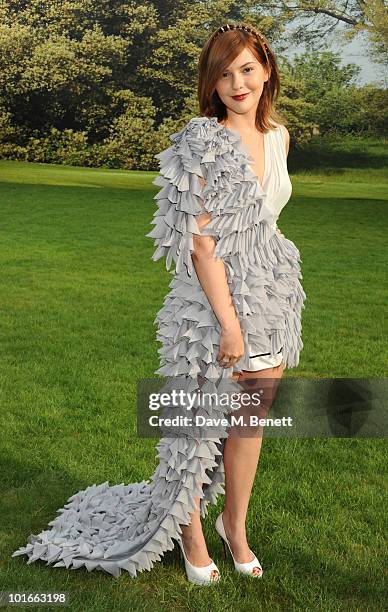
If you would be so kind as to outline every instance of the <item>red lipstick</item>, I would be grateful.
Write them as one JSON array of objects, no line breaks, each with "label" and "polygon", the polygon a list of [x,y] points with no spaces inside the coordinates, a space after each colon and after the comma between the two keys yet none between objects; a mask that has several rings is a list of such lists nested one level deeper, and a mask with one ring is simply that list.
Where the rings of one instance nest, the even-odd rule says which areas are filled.
[{"label": "red lipstick", "polygon": [[232,96],[234,100],[238,101],[240,100],[244,100],[247,96],[248,94],[249,96],[249,92],[241,95]]}]

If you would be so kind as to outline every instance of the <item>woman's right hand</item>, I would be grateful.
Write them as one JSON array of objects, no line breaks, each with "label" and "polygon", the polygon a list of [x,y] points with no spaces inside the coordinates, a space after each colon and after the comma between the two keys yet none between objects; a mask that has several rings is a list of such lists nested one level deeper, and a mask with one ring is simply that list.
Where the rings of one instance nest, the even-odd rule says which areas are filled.
[{"label": "woman's right hand", "polygon": [[239,321],[237,318],[227,327],[223,327],[221,332],[220,341],[220,348],[217,359],[221,367],[227,368],[231,367],[243,357],[244,353],[244,342]]}]

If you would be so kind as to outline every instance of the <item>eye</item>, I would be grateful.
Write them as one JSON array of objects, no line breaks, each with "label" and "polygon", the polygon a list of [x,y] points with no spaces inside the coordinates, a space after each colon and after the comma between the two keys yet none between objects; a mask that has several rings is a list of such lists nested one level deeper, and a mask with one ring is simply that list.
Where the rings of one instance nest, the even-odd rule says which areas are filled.
[{"label": "eye", "polygon": [[[250,71],[252,71],[255,69],[252,67],[247,67],[243,70],[246,71],[246,70]],[[224,72],[222,75],[222,77],[224,77],[228,75],[229,74],[228,72]]]}]

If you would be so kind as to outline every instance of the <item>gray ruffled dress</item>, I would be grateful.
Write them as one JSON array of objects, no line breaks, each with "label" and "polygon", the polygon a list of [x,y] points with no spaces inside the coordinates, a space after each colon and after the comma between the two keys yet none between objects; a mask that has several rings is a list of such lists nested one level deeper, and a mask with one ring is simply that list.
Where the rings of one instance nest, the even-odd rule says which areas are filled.
[{"label": "gray ruffled dress", "polygon": [[[262,187],[249,164],[253,161],[241,145],[239,134],[222,126],[215,117],[195,117],[181,130],[170,137],[174,145],[155,156],[160,160],[160,171],[153,183],[161,188],[155,197],[158,205],[152,222],[155,227],[147,235],[155,240],[154,261],[165,256],[167,270],[175,263],[169,292],[155,320],[160,348],[160,366],[156,372],[166,379],[165,389],[179,388],[189,392],[242,392],[232,377],[232,372],[253,368],[255,356],[265,360],[256,368],[267,367],[265,359],[282,360],[287,368],[297,367],[302,346],[301,331],[301,313],[306,296],[301,285],[300,254],[295,245],[276,230],[276,222],[280,211],[289,197],[288,175],[281,126],[275,126],[265,137],[265,175]],[[151,478],[137,483],[111,485],[107,482],[92,485],[70,497],[55,519],[49,523],[50,529],[29,536],[26,546],[15,551],[12,556],[27,555],[29,564],[39,559],[54,567],[76,569],[101,570],[118,577],[124,569],[132,576],[153,566],[181,535],[181,526],[191,523],[189,513],[195,510],[194,496],[200,496],[201,517],[206,516],[208,503],[216,504],[219,493],[224,494],[223,450],[229,429],[221,427],[216,437],[205,437],[194,430],[184,436],[172,431],[160,439],[157,446],[159,463]],[[244,340],[245,354],[233,368],[221,368],[216,359],[219,350],[220,326],[197,277],[192,261],[193,235],[200,234],[195,217],[204,212],[211,213],[211,220],[201,233],[213,236],[216,242],[215,255],[223,260],[231,293],[239,319]],[[218,404],[209,407],[199,406],[196,414],[214,417],[227,417],[234,408]]]}]

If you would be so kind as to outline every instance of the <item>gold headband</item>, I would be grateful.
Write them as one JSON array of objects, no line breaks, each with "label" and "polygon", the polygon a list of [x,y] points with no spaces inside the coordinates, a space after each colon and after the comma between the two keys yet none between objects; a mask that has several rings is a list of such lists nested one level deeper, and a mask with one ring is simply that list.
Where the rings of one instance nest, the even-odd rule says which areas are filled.
[{"label": "gold headband", "polygon": [[261,44],[264,51],[266,58],[268,64],[269,62],[267,53],[268,47],[261,33],[257,30],[248,26],[237,24],[227,24],[221,27],[214,33],[213,40],[223,33],[227,31],[237,29],[242,30],[251,34],[257,37]]}]

